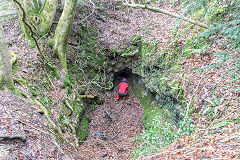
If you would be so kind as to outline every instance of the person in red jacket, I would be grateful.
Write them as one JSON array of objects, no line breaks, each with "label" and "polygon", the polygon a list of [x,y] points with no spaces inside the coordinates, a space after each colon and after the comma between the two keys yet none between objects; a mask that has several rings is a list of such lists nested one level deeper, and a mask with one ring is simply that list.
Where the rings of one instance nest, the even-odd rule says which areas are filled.
[{"label": "person in red jacket", "polygon": [[127,81],[126,78],[123,78],[122,82],[120,84],[119,82],[118,89],[118,94],[116,98],[116,102],[117,101],[121,98],[119,97],[125,97],[123,98],[127,97],[128,93],[129,93],[128,86],[127,82],[125,81]]}]

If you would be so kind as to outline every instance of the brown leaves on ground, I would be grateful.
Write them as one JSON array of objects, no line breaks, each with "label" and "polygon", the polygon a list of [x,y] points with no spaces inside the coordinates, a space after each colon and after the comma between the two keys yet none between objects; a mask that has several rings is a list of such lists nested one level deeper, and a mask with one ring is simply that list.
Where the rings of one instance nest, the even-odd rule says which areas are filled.
[{"label": "brown leaves on ground", "polygon": [[[234,59],[238,59],[240,55],[236,56],[233,60],[220,66],[215,68],[205,69],[205,74],[196,70],[203,69],[212,64],[219,62],[218,58],[213,56],[213,53],[218,53],[225,50],[217,44],[213,44],[212,48],[203,53],[202,54],[194,53],[194,56],[184,58],[180,63],[180,73],[185,73],[183,76],[177,74],[172,77],[176,79],[182,77],[180,82],[184,91],[185,98],[189,101],[193,95],[195,98],[194,105],[196,109],[193,112],[192,118],[198,129],[204,129],[186,138],[181,138],[179,143],[173,144],[168,149],[162,149],[158,156],[149,157],[149,159],[158,159],[210,159],[214,158],[219,159],[228,159],[237,158],[240,150],[239,147],[239,139],[235,138],[239,135],[239,123],[235,123],[239,118],[240,100],[236,101],[239,96],[239,93],[233,90],[240,84],[231,81],[229,77],[230,73],[225,71],[235,64]],[[113,10],[116,1],[104,1],[109,8],[101,11],[106,14],[105,22],[97,20],[100,30],[99,34],[103,37],[109,48],[116,46],[122,48],[122,44],[127,43],[132,36],[137,34],[144,35],[144,39],[153,40],[158,40],[160,43],[158,47],[160,49],[168,49],[171,42],[172,33],[170,31],[178,22],[176,19],[166,15],[146,10],[125,8],[126,12],[117,9]],[[207,118],[207,116],[201,114],[205,107],[218,108],[216,117]],[[217,95],[219,99],[224,97],[223,103],[218,106],[210,106],[206,99],[212,100],[213,93]],[[209,129],[214,125],[227,120],[234,122],[235,124],[231,126],[226,125],[214,130]],[[158,4],[150,4],[157,7],[171,11],[176,13],[176,7],[175,9],[163,3],[160,7]],[[186,35],[179,37],[179,41],[183,42],[197,30],[190,30]],[[178,30],[180,36],[186,26],[186,22],[183,22]],[[216,131],[221,128],[221,133]],[[119,16],[123,18],[115,18]],[[196,25],[192,28],[196,29]]]},{"label": "brown leaves on ground", "polygon": [[[91,116],[92,120],[90,123],[90,132],[87,140],[83,142],[79,149],[79,153],[83,159],[127,159],[132,150],[135,148],[135,144],[132,142],[132,138],[138,135],[143,127],[141,122],[141,118],[143,113],[143,109],[138,99],[133,95],[128,96],[125,100],[121,99],[118,103],[115,102],[116,94],[112,92],[107,94],[109,95],[106,100],[106,104],[100,106],[95,110],[88,115]],[[100,133],[106,135],[106,139],[98,135],[94,134],[94,132]],[[106,118],[106,110],[110,114],[112,121]]]},{"label": "brown leaves on ground", "polygon": [[[183,137],[166,149],[162,149],[159,153],[153,156],[147,157],[142,159],[149,159],[153,160],[158,159],[183,159],[181,160],[190,159],[219,159],[217,160],[224,159],[235,159],[239,158],[240,144],[240,137],[239,139],[240,133],[238,132],[230,132],[229,133],[230,129],[225,129],[224,131],[220,133],[214,133],[205,131],[207,130],[199,131],[192,135],[187,137]],[[237,128],[238,127],[234,128],[239,130],[239,127]]]},{"label": "brown leaves on ground", "polygon": [[[192,117],[199,130],[194,134],[190,136],[181,138],[175,143],[171,145],[166,149],[160,150],[159,154],[144,159],[237,159],[240,151],[239,124],[224,126],[220,128],[221,132],[207,128],[222,121],[227,120],[236,121],[239,117],[239,101],[235,104],[232,102],[239,97],[239,93],[232,90],[239,83],[232,83],[231,79],[222,77],[226,70],[230,67],[237,64],[230,62],[219,67],[210,69],[204,74],[200,72],[195,72],[196,69],[201,69],[210,64],[216,63],[219,60],[211,55],[224,49],[215,44],[206,54],[197,54],[189,58],[184,58],[180,64],[180,70],[186,74],[181,81],[185,96],[189,101],[194,93],[196,110]],[[142,127],[140,121],[143,110],[138,100],[132,94],[128,99],[115,103],[113,93],[108,93],[112,95],[107,100],[105,107],[112,117],[113,123],[104,118],[104,106],[101,106],[91,113],[92,121],[90,124],[90,133],[88,139],[80,146],[79,155],[84,159],[127,159],[131,149],[135,147],[131,140],[131,138],[139,134]],[[104,43],[100,42],[104,48],[114,48],[123,49],[125,44],[129,42],[133,35],[140,34],[149,40],[156,40],[160,41],[158,49],[168,49],[172,35],[171,30],[178,22],[175,18],[165,15],[146,10],[126,8],[124,11],[118,8],[116,1],[108,1],[102,0],[106,7],[95,9],[93,16],[88,18],[88,25],[97,22],[98,26],[99,41],[103,39]],[[62,155],[63,153],[53,141],[51,136],[46,131],[48,130],[46,122],[42,121],[40,116],[31,105],[22,104],[20,99],[6,92],[0,91],[0,118],[1,134],[7,134],[12,135],[19,134],[26,135],[27,139],[26,143],[17,140],[11,141],[11,144],[0,145],[0,150],[6,157],[22,159],[38,157],[43,158],[56,159]],[[37,62],[39,58],[35,50],[30,49],[27,42],[22,38],[18,20],[12,20],[4,23],[4,27],[6,32],[6,40],[9,44],[9,50],[16,51],[19,57],[18,62],[20,65],[16,76],[20,76],[36,78],[40,69],[35,70],[34,65],[41,67]],[[204,99],[211,99],[213,92],[213,88],[219,97],[225,96],[225,99],[223,103],[224,107],[220,107],[218,113],[222,113],[215,119],[208,120],[206,116],[197,114],[209,105]],[[73,25],[73,30],[77,31],[84,15],[76,14],[77,19]],[[106,140],[101,140],[98,136],[93,134],[93,132],[105,132],[106,136]],[[164,4],[161,6],[156,6],[157,7],[175,12],[174,8],[172,8]],[[51,94],[62,96],[63,94],[61,90],[53,89]],[[190,31],[183,37],[179,37],[182,42],[194,31]],[[187,24],[185,23],[180,25],[179,32],[182,33],[183,29]],[[65,151],[71,153],[72,149],[68,147],[64,146]],[[58,108],[58,100],[56,100],[53,107]],[[59,86],[61,82],[53,81],[54,85]],[[21,90],[27,90],[22,86],[16,86]],[[178,78],[178,75],[172,78]],[[10,149],[13,151],[9,154]]]},{"label": "brown leaves on ground", "polygon": [[22,160],[31,159],[52,159],[50,158],[59,159],[69,159],[55,141],[55,136],[49,132],[48,124],[47,123],[42,115],[36,112],[36,108],[27,102],[17,95],[6,91],[0,91],[0,135],[5,137],[12,136],[21,137],[26,137],[26,141],[22,141],[22,140],[18,138],[14,139],[0,139],[0,159],[7,160],[24,159]]}]

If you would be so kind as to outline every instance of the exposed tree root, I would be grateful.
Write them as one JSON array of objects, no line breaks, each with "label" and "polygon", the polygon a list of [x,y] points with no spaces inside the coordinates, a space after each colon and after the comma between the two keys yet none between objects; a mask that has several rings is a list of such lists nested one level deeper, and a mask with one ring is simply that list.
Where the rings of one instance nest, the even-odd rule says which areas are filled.
[{"label": "exposed tree root", "polygon": [[10,140],[19,139],[24,142],[26,141],[26,136],[22,135],[15,135],[11,136],[7,135],[0,135],[0,141],[5,140]]},{"label": "exposed tree root", "polygon": [[73,111],[73,107],[69,104],[67,100],[65,99],[64,101],[66,105],[71,111],[72,113]]},{"label": "exposed tree root", "polygon": [[25,97],[29,100],[36,106],[37,106],[39,110],[37,111],[42,113],[46,116],[48,123],[49,121],[50,127],[52,127],[53,128],[55,133],[64,141],[70,144],[77,150],[77,146],[78,146],[77,141],[75,145],[75,143],[71,143],[69,140],[64,137],[62,132],[52,120],[49,115],[48,112],[48,111],[40,102],[35,99],[31,99],[29,95],[24,93],[24,97]]}]

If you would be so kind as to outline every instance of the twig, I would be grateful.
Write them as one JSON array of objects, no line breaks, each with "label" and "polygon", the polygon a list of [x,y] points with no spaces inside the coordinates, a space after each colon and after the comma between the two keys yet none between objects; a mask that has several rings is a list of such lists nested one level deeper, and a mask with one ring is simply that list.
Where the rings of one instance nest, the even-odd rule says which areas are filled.
[{"label": "twig", "polygon": [[220,143],[224,143],[230,140],[230,139],[237,138],[239,137],[239,133],[235,133],[233,136],[229,137],[226,138],[220,141]]},{"label": "twig", "polygon": [[74,109],[72,107],[68,102],[66,98],[64,101],[66,105],[71,111],[72,113]]},{"label": "twig", "polygon": [[79,46],[79,44],[70,42],[68,42],[69,45],[78,46]]},{"label": "twig", "polygon": [[[113,88],[109,88],[103,87],[99,84],[95,82],[92,82],[92,84],[94,84],[98,86],[102,89],[111,90]],[[111,83],[112,83],[112,82],[111,81]]]},{"label": "twig", "polygon": [[[33,128],[33,129],[43,133],[46,134],[50,135],[51,134],[43,130],[37,128],[32,125],[31,125],[26,122],[20,121],[22,120],[17,119],[18,122],[28,126],[29,127]],[[24,127],[24,131],[25,130],[31,131],[32,130],[26,129]]]},{"label": "twig", "polygon": [[42,52],[36,38],[34,37],[34,33],[31,27],[26,21],[26,15],[25,11],[22,6],[17,0],[13,0],[19,7],[21,9],[22,13],[22,21],[25,25],[26,26],[27,26],[30,31],[31,35],[31,36],[33,39],[36,45],[42,59],[43,61],[45,58],[45,57]]},{"label": "twig", "polygon": [[88,95],[78,95],[82,98],[85,98],[94,99],[95,97],[96,96]]},{"label": "twig", "polygon": [[79,22],[79,24],[80,24],[86,20],[92,15],[94,14],[95,10],[95,4],[90,0],[89,1],[93,6],[93,8],[92,13]]}]

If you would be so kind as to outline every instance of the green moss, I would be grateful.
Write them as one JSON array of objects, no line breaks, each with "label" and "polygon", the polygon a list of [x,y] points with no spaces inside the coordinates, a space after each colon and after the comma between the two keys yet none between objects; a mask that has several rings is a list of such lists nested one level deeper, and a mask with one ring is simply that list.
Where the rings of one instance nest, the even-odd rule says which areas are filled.
[{"label": "green moss", "polygon": [[172,103],[170,100],[169,102],[166,100],[162,100],[162,102],[157,102],[156,99],[156,95],[152,93],[148,92],[146,88],[140,84],[136,83],[134,80],[134,78],[128,78],[129,84],[131,87],[132,92],[139,98],[142,105],[144,109],[144,112],[142,118],[143,124],[146,130],[152,127],[152,121],[155,117],[160,116],[166,119],[166,121],[173,123],[175,119],[175,115],[173,114],[171,110],[172,108]]},{"label": "green moss", "polygon": [[32,40],[31,36],[30,35],[30,31],[29,30],[21,20],[20,23],[21,28],[24,38],[28,40]]},{"label": "green moss", "polygon": [[40,95],[39,90],[40,92],[39,88],[32,86],[29,87],[31,93],[33,96],[37,96]]},{"label": "green moss", "polygon": [[70,86],[71,84],[70,79],[67,77],[65,77],[64,80],[64,85],[66,86]]},{"label": "green moss", "polygon": [[0,90],[4,90],[7,83],[6,82],[3,77],[0,81]]},{"label": "green moss", "polygon": [[12,68],[13,66],[16,62],[18,58],[18,56],[14,51],[10,51],[11,55],[11,57],[10,61]]},{"label": "green moss", "polygon": [[49,40],[49,46],[52,47],[53,47],[54,43],[54,38],[53,38]]},{"label": "green moss", "polygon": [[[40,25],[41,31],[40,35],[44,35],[44,34],[48,33],[51,27],[52,26],[48,24],[50,23],[48,18],[47,20],[46,17],[47,19],[46,15],[40,14],[39,15],[40,20],[41,18],[41,23]],[[48,12],[49,13],[53,12],[54,7],[53,4],[49,3],[49,1],[45,1],[46,3],[45,2],[44,8],[45,12]]]},{"label": "green moss", "polygon": [[53,61],[48,61],[46,64],[46,68],[47,72],[51,78],[56,77],[58,79],[60,79],[60,76],[58,68],[56,67]]},{"label": "green moss", "polygon": [[104,64],[107,58],[103,55],[101,53],[101,48],[97,47],[97,45],[96,40],[98,36],[97,32],[94,27],[87,27],[86,23],[85,25],[84,23],[79,29],[80,38],[81,40],[79,46],[79,47],[81,51],[78,55],[79,55],[78,60],[82,62],[83,67],[90,67],[98,71],[104,67]]},{"label": "green moss", "polygon": [[83,115],[82,119],[79,124],[78,127],[77,131],[77,135],[79,142],[81,142],[85,140],[89,132],[89,123],[91,119],[87,116],[85,115]]},{"label": "green moss", "polygon": [[121,54],[121,56],[132,56],[136,54],[139,54],[139,47],[137,46],[131,45],[133,46],[131,46],[124,50]]},{"label": "green moss", "polygon": [[67,76],[68,74],[67,66],[66,57],[66,53],[65,52],[61,54],[59,52],[58,56],[59,60],[60,60],[61,66],[64,70]]}]

